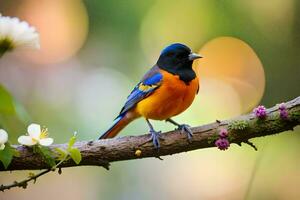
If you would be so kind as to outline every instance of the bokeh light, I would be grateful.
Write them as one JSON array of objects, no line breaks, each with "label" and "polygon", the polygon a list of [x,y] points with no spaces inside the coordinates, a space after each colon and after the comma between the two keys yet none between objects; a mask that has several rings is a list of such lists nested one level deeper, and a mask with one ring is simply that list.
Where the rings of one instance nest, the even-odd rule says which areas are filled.
[{"label": "bokeh light", "polygon": [[208,35],[210,31],[209,27],[210,15],[208,11],[210,8],[210,3],[207,1],[190,0],[190,1],[179,0],[174,3],[170,3],[170,1],[156,1],[156,2],[144,18],[141,28],[140,37],[142,47],[146,56],[150,60],[155,60],[157,55],[163,47],[175,42],[185,43],[192,48],[198,47],[205,39]]},{"label": "bokeh light", "polygon": [[[210,78],[201,78],[200,83],[200,88],[199,93],[193,103],[188,110],[177,117],[178,121],[187,122],[192,125],[195,125],[207,123],[214,121],[217,119],[221,120],[222,119],[230,118],[239,115],[242,111],[242,107],[239,95],[235,89],[228,83],[224,81],[216,79]],[[222,110],[222,112],[219,111]]]},{"label": "bokeh light", "polygon": [[13,10],[13,15],[17,15],[21,18],[26,20],[36,28],[40,34],[41,46],[40,51],[33,51],[26,54],[27,58],[32,61],[45,64],[61,62],[73,56],[80,48],[83,44],[86,38],[88,30],[88,18],[86,9],[81,0],[62,0],[58,1],[48,0],[39,1],[31,0],[21,1],[17,10]]},{"label": "bokeh light", "polygon": [[[241,103],[241,111],[246,112],[250,110],[259,103],[263,95],[265,86],[265,78],[263,66],[259,58],[250,46],[242,40],[231,37],[218,37],[208,42],[201,48],[200,53],[205,58],[199,60],[194,66],[198,72],[200,77],[209,78],[220,80],[232,86],[239,96]],[[220,93],[220,90],[214,90],[216,94]]]}]

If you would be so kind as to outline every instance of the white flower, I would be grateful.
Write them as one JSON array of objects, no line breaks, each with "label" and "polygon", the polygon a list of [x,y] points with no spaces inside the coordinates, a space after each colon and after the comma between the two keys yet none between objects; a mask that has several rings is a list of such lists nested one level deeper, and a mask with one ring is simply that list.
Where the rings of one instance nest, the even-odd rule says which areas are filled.
[{"label": "white flower", "polygon": [[34,27],[30,26],[27,22],[23,21],[21,21],[17,18],[15,17],[1,16],[1,13],[0,16],[0,54],[2,54],[6,52],[7,51],[11,51],[15,49],[21,49],[26,48],[37,49],[40,47],[39,40],[39,35],[36,31]]},{"label": "white flower", "polygon": [[5,148],[5,144],[8,140],[8,135],[6,131],[2,129],[0,129],[0,150],[3,150]]},{"label": "white flower", "polygon": [[26,146],[32,146],[38,144],[42,145],[43,146],[48,146],[52,144],[54,139],[46,137],[48,136],[48,130],[46,129],[41,129],[41,126],[37,124],[31,124],[30,126],[29,124],[27,131],[28,131],[28,135],[24,135],[19,137],[18,140],[19,143]]}]

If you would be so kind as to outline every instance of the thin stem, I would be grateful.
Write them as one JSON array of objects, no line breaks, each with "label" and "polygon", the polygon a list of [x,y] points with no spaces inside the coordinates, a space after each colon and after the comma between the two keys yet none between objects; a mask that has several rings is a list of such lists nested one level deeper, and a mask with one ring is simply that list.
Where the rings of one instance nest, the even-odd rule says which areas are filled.
[{"label": "thin stem", "polygon": [[15,181],[11,184],[7,185],[0,185],[0,191],[5,192],[3,191],[8,190],[15,187],[21,187],[25,189],[27,187],[28,183],[28,182],[32,181],[36,182],[36,180],[37,178],[50,172],[51,171],[53,170],[51,169],[47,169],[33,176],[31,176],[28,178],[24,180],[19,182]]},{"label": "thin stem", "polygon": [[250,178],[248,184],[247,189],[245,193],[244,198],[245,200],[249,199],[251,191],[252,190],[255,178],[260,165],[263,157],[265,153],[265,148],[267,147],[264,147],[259,154],[256,159],[252,170]]},{"label": "thin stem", "polygon": [[0,185],[0,191],[5,192],[3,191],[8,190],[15,187],[21,187],[25,189],[26,189],[29,182],[32,181],[36,182],[37,178],[50,172],[50,171],[54,171],[65,161],[66,161],[69,156],[70,155],[66,155],[63,159],[59,161],[56,165],[49,169],[44,170],[39,173],[29,177],[30,178],[24,179],[25,180],[19,182],[15,181],[11,184],[7,185]]}]

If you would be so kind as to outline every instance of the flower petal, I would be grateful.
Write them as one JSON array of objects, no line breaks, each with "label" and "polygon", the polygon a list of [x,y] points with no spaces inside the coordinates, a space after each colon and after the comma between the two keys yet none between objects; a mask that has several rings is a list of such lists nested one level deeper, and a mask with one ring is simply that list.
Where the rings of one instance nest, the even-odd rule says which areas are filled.
[{"label": "flower petal", "polygon": [[32,137],[28,136],[21,136],[18,138],[18,142],[23,145],[28,146],[32,146],[38,143],[36,142],[38,141],[33,140]]},{"label": "flower petal", "polygon": [[43,138],[45,139],[40,139],[39,142],[40,145],[45,146],[50,146],[53,142],[54,140],[51,138]]},{"label": "flower petal", "polygon": [[5,146],[4,144],[0,144],[0,150],[2,150],[6,147]]},{"label": "flower petal", "polygon": [[8,140],[8,135],[6,131],[2,129],[0,129],[0,144],[3,144],[7,142]]},{"label": "flower petal", "polygon": [[9,40],[12,46],[11,50],[16,48],[17,49],[31,48],[36,49],[34,48],[39,48],[39,35],[35,28],[31,26],[26,22],[24,21],[20,21],[18,18],[14,17],[0,16],[0,40],[7,39]]},{"label": "flower petal", "polygon": [[33,124],[35,123],[29,125],[27,130],[29,135],[30,136],[35,139],[39,140],[41,132],[41,126],[37,124]]}]

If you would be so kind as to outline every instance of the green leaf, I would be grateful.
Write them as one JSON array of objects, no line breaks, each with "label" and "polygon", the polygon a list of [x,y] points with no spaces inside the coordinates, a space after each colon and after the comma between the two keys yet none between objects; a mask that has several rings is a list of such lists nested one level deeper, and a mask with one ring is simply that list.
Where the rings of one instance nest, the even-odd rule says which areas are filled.
[{"label": "green leaf", "polygon": [[55,148],[55,152],[56,150],[57,152],[59,156],[58,155],[58,160],[61,161],[65,159],[66,159],[66,158],[68,155],[68,153],[64,150],[60,148]]},{"label": "green leaf", "polygon": [[13,98],[7,90],[1,85],[0,86],[0,113],[3,114],[15,114],[15,110]]},{"label": "green leaf", "polygon": [[2,150],[0,150],[0,160],[2,163],[5,169],[7,169],[7,168],[11,162],[14,156],[15,154],[16,156],[16,152],[19,152],[8,143],[6,143],[5,146],[6,147]]},{"label": "green leaf", "polygon": [[11,140],[15,140],[17,136],[15,135],[25,129],[25,124],[27,124],[31,121],[29,116],[24,107],[11,95],[7,89],[0,84],[0,126],[5,129],[11,134],[10,138]]},{"label": "green leaf", "polygon": [[79,149],[75,148],[73,148],[69,150],[70,155],[73,160],[76,164],[79,164],[81,161],[82,157],[80,152]]},{"label": "green leaf", "polygon": [[72,149],[73,146],[76,141],[77,137],[76,139],[76,136],[72,136],[69,141],[68,146],[68,150],[69,152],[71,148]]},{"label": "green leaf", "polygon": [[55,166],[56,164],[55,160],[52,155],[52,153],[49,148],[41,146],[33,146],[35,147],[34,150],[35,152],[40,154],[43,158],[46,163],[51,167]]}]

